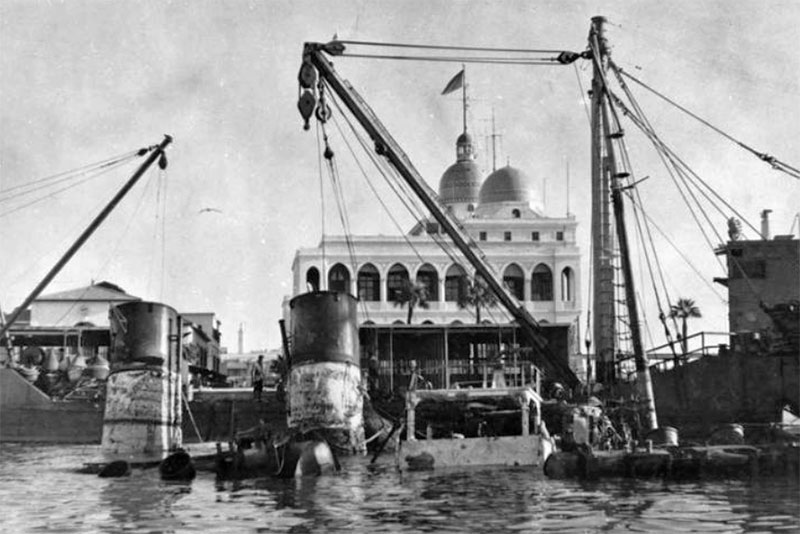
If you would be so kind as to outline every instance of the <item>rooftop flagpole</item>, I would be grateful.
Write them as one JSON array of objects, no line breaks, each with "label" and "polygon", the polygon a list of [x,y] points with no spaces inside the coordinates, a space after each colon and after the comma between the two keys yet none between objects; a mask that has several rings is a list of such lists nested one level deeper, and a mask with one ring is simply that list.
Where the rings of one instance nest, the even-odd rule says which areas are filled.
[{"label": "rooftop flagpole", "polygon": [[463,112],[463,132],[467,134],[467,93],[466,68],[465,64],[462,64],[462,71],[463,75],[462,84],[462,104]]}]

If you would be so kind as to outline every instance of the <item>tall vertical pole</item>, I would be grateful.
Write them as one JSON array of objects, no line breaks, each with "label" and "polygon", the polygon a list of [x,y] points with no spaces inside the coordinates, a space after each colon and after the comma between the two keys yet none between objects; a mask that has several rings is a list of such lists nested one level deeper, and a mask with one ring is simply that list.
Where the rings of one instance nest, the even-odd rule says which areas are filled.
[{"label": "tall vertical pole", "polygon": [[591,138],[592,220],[592,235],[593,315],[594,319],[593,332],[596,377],[597,381],[607,385],[615,381],[614,357],[615,353],[614,287],[614,275],[613,264],[614,244],[611,226],[609,178],[606,161],[605,140],[603,134],[603,108],[606,104],[606,97],[603,87],[604,73],[608,63],[608,49],[604,27],[605,17],[593,17],[589,37],[590,47],[599,56],[594,58],[593,65],[591,120],[592,134]]},{"label": "tall vertical pole", "polygon": [[611,144],[611,135],[607,110],[602,109],[604,128],[603,134],[609,143],[607,152],[608,164],[612,178],[611,193],[617,237],[620,249],[620,260],[623,277],[631,338],[637,375],[637,385],[640,407],[643,411],[644,429],[653,430],[658,427],[652,382],[646,356],[644,352],[639,321],[638,307],[636,300],[626,225],[625,220],[621,181],[624,175],[618,174],[614,150]]},{"label": "tall vertical pole", "polygon": [[463,124],[463,132],[467,134],[467,88],[466,69],[465,64],[462,64],[463,77],[462,84],[462,102]]},{"label": "tall vertical pole", "polygon": [[0,340],[4,336],[19,316],[45,288],[95,231],[138,180],[164,151],[164,150],[172,141],[172,136],[166,135],[164,140],[152,151],[150,155],[106,206],[89,225],[74,243],[34,289],[18,308],[14,310],[8,320],[0,329]]}]

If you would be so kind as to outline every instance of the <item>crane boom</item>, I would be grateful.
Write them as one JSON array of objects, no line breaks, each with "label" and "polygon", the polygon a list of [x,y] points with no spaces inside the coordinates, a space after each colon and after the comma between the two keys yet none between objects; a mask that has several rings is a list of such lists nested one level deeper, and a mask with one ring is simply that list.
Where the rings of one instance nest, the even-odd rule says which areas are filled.
[{"label": "crane boom", "polygon": [[[394,139],[369,106],[351,85],[336,72],[324,53],[335,55],[342,53],[343,45],[334,41],[328,44],[316,43],[305,43],[303,61],[299,78],[301,86],[306,90],[301,96],[299,106],[302,114],[307,121],[317,104],[312,93],[317,73],[340,99],[370,136],[375,144],[376,152],[387,159],[414,192],[491,290],[520,326],[524,336],[535,349],[534,353],[538,364],[554,379],[564,382],[571,387],[579,384],[579,380],[567,363],[555,357],[549,349],[537,321],[500,283],[481,254],[474,249],[474,243],[457,222],[448,215],[433,196],[419,173]],[[317,110],[317,118],[328,112],[323,108]]]}]

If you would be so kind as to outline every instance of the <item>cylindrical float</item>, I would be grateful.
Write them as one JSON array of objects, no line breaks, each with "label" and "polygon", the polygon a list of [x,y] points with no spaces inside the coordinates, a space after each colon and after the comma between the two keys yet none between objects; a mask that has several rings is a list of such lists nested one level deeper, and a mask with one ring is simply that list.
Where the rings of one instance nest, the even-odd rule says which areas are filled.
[{"label": "cylindrical float", "polygon": [[290,429],[303,433],[314,430],[323,432],[327,440],[338,449],[359,452],[365,452],[363,420],[363,400],[360,386],[361,378],[356,310],[357,300],[347,293],[325,291],[308,293],[295,297],[290,301],[292,350],[287,392],[289,412],[288,425]]},{"label": "cylindrical float", "polygon": [[112,455],[163,456],[165,452],[176,449],[182,445],[181,416],[180,339],[180,318],[173,308],[160,303],[139,301],[126,303],[110,308],[111,353],[111,371],[108,377],[107,384],[102,443],[103,452]]}]

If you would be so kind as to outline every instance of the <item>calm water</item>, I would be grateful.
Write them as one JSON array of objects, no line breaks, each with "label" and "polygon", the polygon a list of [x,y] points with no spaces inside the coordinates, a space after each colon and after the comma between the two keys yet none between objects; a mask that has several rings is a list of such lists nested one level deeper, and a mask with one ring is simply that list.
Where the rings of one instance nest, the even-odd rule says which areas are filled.
[{"label": "calm water", "polygon": [[314,479],[288,480],[259,479],[240,482],[217,482],[211,473],[202,473],[191,483],[163,483],[155,470],[137,470],[129,478],[105,479],[74,472],[99,451],[97,447],[24,446],[3,444],[0,450],[0,530],[5,533],[34,532],[406,532],[800,532],[800,482],[792,477],[746,481],[735,480],[689,483],[617,480],[589,483],[549,480],[526,469],[478,470],[443,473],[431,472],[398,474],[388,462],[370,470],[365,459],[349,459],[342,474]]}]

